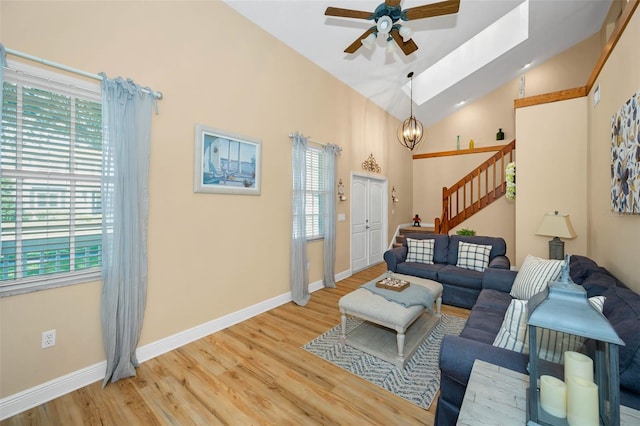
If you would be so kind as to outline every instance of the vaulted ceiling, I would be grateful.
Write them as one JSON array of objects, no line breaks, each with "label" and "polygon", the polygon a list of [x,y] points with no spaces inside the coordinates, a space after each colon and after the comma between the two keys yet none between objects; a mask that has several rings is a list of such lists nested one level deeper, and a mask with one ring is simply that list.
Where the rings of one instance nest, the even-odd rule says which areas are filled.
[{"label": "vaulted ceiling", "polygon": [[[599,31],[611,5],[611,0],[460,0],[458,13],[399,22],[413,30],[412,39],[419,48],[407,56],[397,47],[393,53],[385,52],[386,41],[380,36],[372,50],[361,47],[351,54],[343,51],[376,23],[372,20],[325,16],[325,11],[329,6],[372,13],[383,0],[223,0],[230,6],[263,29],[399,119],[404,120],[409,114],[409,72],[413,72],[414,115],[428,127],[458,109],[460,101],[471,102],[494,90],[523,73],[523,65],[530,64],[534,67]],[[437,2],[437,0],[403,0],[400,5],[403,10]]]}]

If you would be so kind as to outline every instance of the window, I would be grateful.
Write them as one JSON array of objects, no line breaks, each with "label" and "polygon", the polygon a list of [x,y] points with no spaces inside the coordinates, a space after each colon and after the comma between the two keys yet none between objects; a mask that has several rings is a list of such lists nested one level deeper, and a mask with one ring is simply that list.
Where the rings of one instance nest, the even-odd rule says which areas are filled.
[{"label": "window", "polygon": [[5,70],[5,81],[3,87],[0,184],[1,190],[1,211],[0,296],[92,280],[100,278],[102,220],[100,191],[102,166],[102,112],[100,87],[97,82],[85,82],[18,63],[11,63]]},{"label": "window", "polygon": [[306,154],[306,233],[307,239],[318,239],[323,237],[324,229],[324,173],[323,154],[321,150],[316,148],[308,147]]}]

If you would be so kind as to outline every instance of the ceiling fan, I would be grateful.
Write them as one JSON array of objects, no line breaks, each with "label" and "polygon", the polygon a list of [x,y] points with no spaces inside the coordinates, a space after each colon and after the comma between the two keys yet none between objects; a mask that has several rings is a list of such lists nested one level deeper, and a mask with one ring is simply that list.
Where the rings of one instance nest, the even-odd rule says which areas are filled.
[{"label": "ceiling fan", "polygon": [[347,53],[355,53],[361,46],[372,47],[378,34],[386,36],[389,44],[393,39],[407,56],[419,48],[411,38],[411,30],[407,27],[401,25],[398,21],[406,21],[451,14],[458,13],[460,0],[448,0],[426,5],[410,8],[403,10],[400,5],[401,0],[385,0],[382,4],[378,5],[374,12],[368,12],[332,7],[328,7],[325,12],[326,16],[344,17],[376,21],[376,25],[370,28],[343,51]]}]

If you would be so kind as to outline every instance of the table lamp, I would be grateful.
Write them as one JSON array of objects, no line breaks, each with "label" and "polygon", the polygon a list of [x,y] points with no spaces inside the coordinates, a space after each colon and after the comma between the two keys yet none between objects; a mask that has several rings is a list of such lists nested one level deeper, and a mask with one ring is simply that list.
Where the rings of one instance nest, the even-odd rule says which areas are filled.
[{"label": "table lamp", "polygon": [[536,235],[548,236],[553,237],[549,242],[549,259],[564,259],[564,242],[559,238],[571,239],[576,237],[576,234],[573,228],[568,214],[560,214],[556,211],[553,213],[549,213],[545,214]]}]

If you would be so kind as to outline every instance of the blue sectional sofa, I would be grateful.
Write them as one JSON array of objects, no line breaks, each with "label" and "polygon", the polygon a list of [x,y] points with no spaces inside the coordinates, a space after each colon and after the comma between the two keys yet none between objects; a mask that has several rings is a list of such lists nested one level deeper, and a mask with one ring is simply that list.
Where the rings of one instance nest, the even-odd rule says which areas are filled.
[{"label": "blue sectional sofa", "polygon": [[[455,425],[474,361],[478,359],[516,371],[527,374],[528,355],[493,346],[494,340],[502,324],[505,313],[511,302],[512,298],[509,293],[518,272],[502,269],[488,268],[483,275],[482,289],[463,330],[459,336],[446,335],[442,342],[439,360],[441,372],[440,394],[438,399],[435,424],[441,426]],[[606,297],[603,312],[625,344],[619,348],[620,396],[621,404],[640,410],[640,295],[630,290],[605,269],[586,257],[574,255],[570,257],[570,274],[572,281],[584,287],[589,297],[602,295]]]},{"label": "blue sectional sofa", "polygon": [[[458,259],[458,247],[460,242],[482,245],[491,245],[487,270],[492,269],[510,270],[510,262],[506,254],[506,243],[503,238],[482,236],[466,236],[439,234],[414,233],[405,235],[402,246],[386,251],[384,255],[388,270],[402,274],[415,276],[440,282],[443,286],[442,302],[446,304],[470,309],[475,303],[478,296],[483,288],[484,272],[467,269],[456,266]],[[433,264],[406,261],[408,252],[407,239],[435,239],[433,258]]]}]

